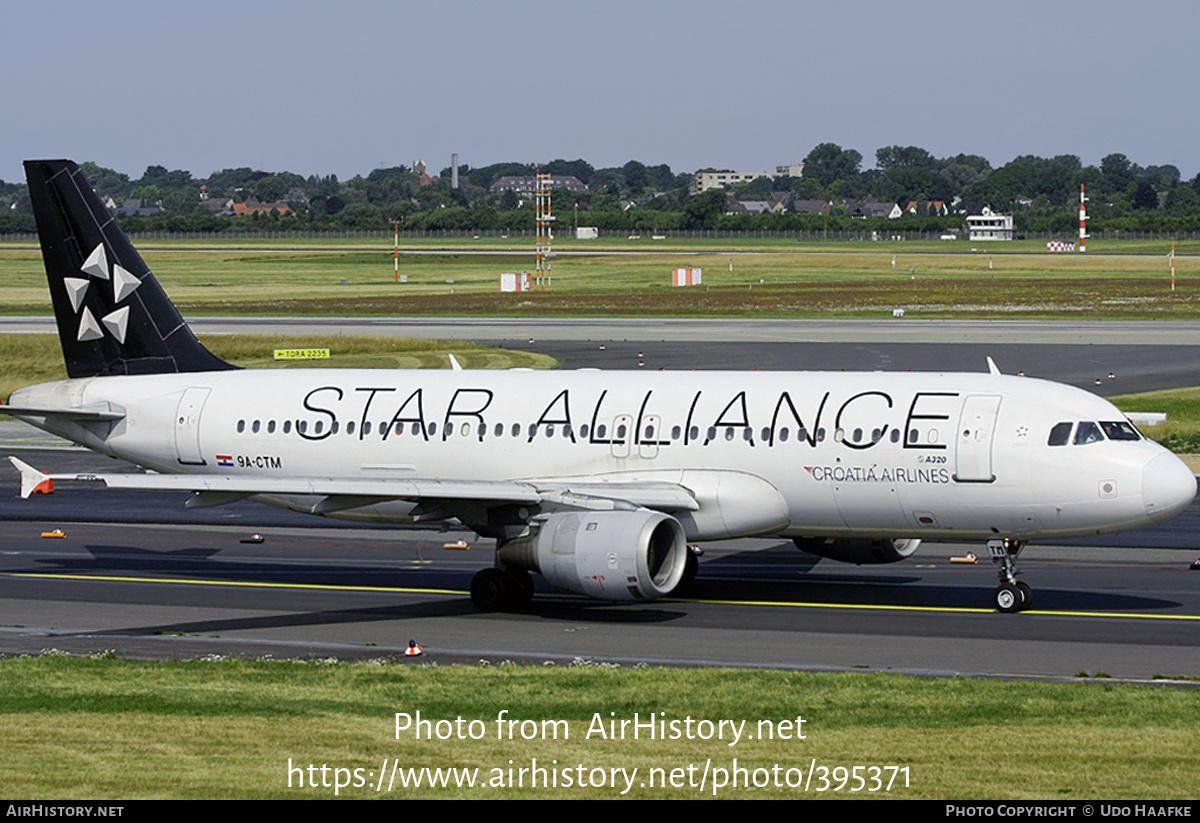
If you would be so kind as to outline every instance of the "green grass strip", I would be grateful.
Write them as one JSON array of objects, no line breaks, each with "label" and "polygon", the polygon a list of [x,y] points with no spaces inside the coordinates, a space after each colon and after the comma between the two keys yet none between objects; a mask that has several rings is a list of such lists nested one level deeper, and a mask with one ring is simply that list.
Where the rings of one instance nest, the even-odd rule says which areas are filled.
[{"label": "green grass strip", "polygon": [[[826,674],[749,670],[626,668],[593,665],[442,667],[381,660],[368,663],[249,661],[135,662],[107,655],[87,659],[55,655],[0,661],[0,777],[10,798],[332,798],[338,773],[349,783],[338,796],[412,798],[604,798],[621,796],[623,786],[565,787],[562,770],[595,778],[614,769],[638,770],[626,797],[708,798],[721,768],[730,780],[735,764],[770,785],[716,789],[717,798],[820,797],[1121,799],[1194,797],[1200,742],[1195,727],[1200,691],[1084,681],[1066,684],[916,678],[881,674]],[[394,763],[405,769],[477,769],[475,789],[455,786],[377,790],[380,772],[390,773]],[[850,791],[854,766],[907,769],[908,787],[894,781],[891,791]],[[627,723],[624,737],[609,737],[609,722],[634,719],[677,722],[675,739],[634,739]],[[395,713],[418,713],[445,737],[417,740],[410,729],[397,734]],[[558,787],[512,786],[535,761],[539,767],[560,769]],[[714,733],[722,720],[744,724],[741,739],[694,739],[710,720]],[[664,779],[677,769],[683,785],[645,786],[655,768]],[[812,772],[807,792],[785,781]],[[515,726],[497,725],[500,713]],[[695,785],[707,769],[707,787]]]}]

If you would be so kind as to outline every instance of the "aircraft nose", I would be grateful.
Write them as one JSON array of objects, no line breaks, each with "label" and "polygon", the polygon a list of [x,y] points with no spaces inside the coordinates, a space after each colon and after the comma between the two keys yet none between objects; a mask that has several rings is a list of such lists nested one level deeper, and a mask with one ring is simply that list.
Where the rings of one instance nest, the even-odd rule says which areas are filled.
[{"label": "aircraft nose", "polygon": [[1163,453],[1152,459],[1143,469],[1142,486],[1144,504],[1148,515],[1154,522],[1161,522],[1176,516],[1189,506],[1197,494],[1197,480],[1191,469],[1172,453]]}]

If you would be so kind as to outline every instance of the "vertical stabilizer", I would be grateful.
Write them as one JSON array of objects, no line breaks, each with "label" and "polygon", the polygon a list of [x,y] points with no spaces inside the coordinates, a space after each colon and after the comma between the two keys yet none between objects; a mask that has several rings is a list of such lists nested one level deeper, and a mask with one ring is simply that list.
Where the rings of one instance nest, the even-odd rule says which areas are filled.
[{"label": "vertical stabilizer", "polygon": [[202,346],[74,162],[62,160],[24,162],[62,348],[70,378],[101,375],[148,374],[236,369]]}]

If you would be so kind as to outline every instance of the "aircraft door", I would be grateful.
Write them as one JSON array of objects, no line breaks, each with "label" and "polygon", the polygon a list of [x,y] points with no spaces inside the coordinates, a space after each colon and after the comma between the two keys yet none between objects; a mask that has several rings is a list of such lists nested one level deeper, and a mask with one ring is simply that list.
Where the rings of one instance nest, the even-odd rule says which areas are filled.
[{"label": "aircraft door", "polygon": [[964,399],[956,437],[955,480],[959,482],[991,482],[995,480],[992,463],[992,446],[1001,398],[997,395],[970,395]]},{"label": "aircraft door", "polygon": [[175,419],[175,442],[179,463],[191,465],[202,465],[206,463],[202,455],[199,438],[199,426],[203,407],[210,393],[210,389],[202,387],[189,387],[184,391],[179,403]]}]

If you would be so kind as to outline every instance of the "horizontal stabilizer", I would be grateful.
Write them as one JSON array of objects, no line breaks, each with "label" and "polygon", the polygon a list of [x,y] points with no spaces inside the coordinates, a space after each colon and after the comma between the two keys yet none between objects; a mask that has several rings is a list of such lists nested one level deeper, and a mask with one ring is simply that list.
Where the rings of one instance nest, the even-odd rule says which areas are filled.
[{"label": "horizontal stabilizer", "polygon": [[105,409],[68,408],[56,407],[37,407],[6,405],[0,404],[0,413],[8,414],[18,417],[28,416],[64,419],[82,421],[116,421],[125,418],[125,412]]},{"label": "horizontal stabilizer", "polygon": [[53,490],[52,478],[47,474],[40,471],[15,457],[10,456],[10,460],[20,473],[21,481],[21,489],[20,494],[23,499],[29,498],[33,493],[40,491],[47,493]]}]

